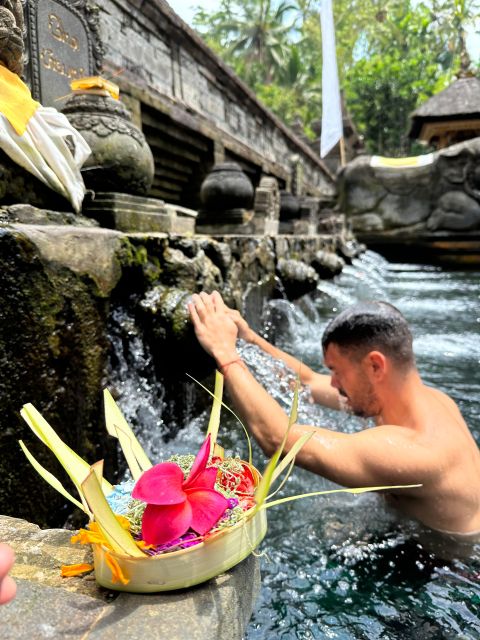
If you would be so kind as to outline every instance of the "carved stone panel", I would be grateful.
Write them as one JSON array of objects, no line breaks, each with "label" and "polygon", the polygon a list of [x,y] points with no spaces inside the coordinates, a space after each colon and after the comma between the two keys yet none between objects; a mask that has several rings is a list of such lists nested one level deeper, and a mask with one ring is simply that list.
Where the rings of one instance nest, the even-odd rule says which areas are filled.
[{"label": "carved stone panel", "polygon": [[70,93],[70,82],[78,78],[97,74],[101,65],[103,51],[98,31],[97,7],[87,0],[26,0],[26,20],[28,39],[28,64],[26,70],[27,81],[31,84],[32,95],[45,106],[61,107],[63,103],[60,99]]}]

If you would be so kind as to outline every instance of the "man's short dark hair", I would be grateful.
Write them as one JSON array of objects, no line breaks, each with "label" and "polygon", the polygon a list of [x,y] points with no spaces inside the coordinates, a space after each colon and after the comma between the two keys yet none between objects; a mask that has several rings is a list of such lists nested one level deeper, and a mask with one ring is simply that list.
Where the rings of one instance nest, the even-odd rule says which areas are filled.
[{"label": "man's short dark hair", "polygon": [[413,339],[406,320],[399,310],[389,303],[378,301],[369,301],[356,304],[343,311],[327,325],[322,338],[322,346],[324,354],[329,344],[333,343],[342,349],[349,351],[355,356],[361,358],[369,352],[376,350],[393,360],[397,365],[406,368],[414,366],[415,361],[412,348]]}]

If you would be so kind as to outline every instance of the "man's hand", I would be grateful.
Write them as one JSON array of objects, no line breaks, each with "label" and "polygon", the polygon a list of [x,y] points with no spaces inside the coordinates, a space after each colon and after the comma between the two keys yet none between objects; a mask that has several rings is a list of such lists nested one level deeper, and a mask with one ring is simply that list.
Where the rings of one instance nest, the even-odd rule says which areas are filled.
[{"label": "man's hand", "polygon": [[229,316],[235,323],[237,327],[238,331],[238,337],[248,342],[254,342],[254,338],[255,334],[246,321],[237,310],[231,309],[227,307],[227,312]]},{"label": "man's hand", "polygon": [[229,314],[229,310],[218,292],[209,295],[203,292],[193,295],[188,307],[197,338],[205,351],[215,358],[218,365],[239,358],[235,348],[238,331],[237,325]]}]

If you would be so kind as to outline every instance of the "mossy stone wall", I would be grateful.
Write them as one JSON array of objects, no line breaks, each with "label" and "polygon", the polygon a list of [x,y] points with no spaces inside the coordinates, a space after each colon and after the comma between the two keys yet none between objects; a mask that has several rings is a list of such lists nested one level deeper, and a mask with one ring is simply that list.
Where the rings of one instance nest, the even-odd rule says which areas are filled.
[{"label": "mossy stone wall", "polygon": [[[201,378],[213,370],[213,363],[199,347],[187,317],[186,302],[192,292],[219,290],[231,306],[246,308],[253,319],[261,299],[277,295],[280,288],[303,293],[307,285],[301,279],[307,272],[308,288],[314,288],[318,279],[311,267],[320,254],[336,258],[343,245],[341,237],[292,238],[243,237],[213,238],[199,236],[188,238],[163,234],[125,234],[97,227],[51,224],[50,216],[43,216],[44,224],[7,223],[0,227],[0,407],[0,513],[29,520],[41,525],[58,526],[63,525],[70,511],[58,494],[41,479],[25,460],[17,441],[22,438],[41,463],[63,480],[65,476],[44,446],[39,443],[18,414],[23,404],[31,402],[74,450],[91,462],[105,458],[108,478],[115,481],[116,459],[113,441],[105,435],[101,391],[108,383],[109,348],[109,319],[114,309],[128,305],[136,317],[155,360],[155,366],[170,402],[180,408],[185,399],[178,385],[186,371]],[[281,287],[279,263],[293,256],[300,267],[297,286],[295,268],[283,271],[294,274],[287,287]]]}]

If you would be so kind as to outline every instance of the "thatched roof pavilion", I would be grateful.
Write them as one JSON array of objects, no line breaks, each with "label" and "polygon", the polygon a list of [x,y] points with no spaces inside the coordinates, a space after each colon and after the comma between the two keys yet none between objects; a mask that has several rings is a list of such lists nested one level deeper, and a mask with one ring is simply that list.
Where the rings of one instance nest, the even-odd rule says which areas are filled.
[{"label": "thatched roof pavilion", "polygon": [[440,149],[460,141],[480,136],[480,79],[472,75],[460,77],[444,90],[430,98],[411,114],[412,123],[409,134],[411,138],[415,138]]}]

